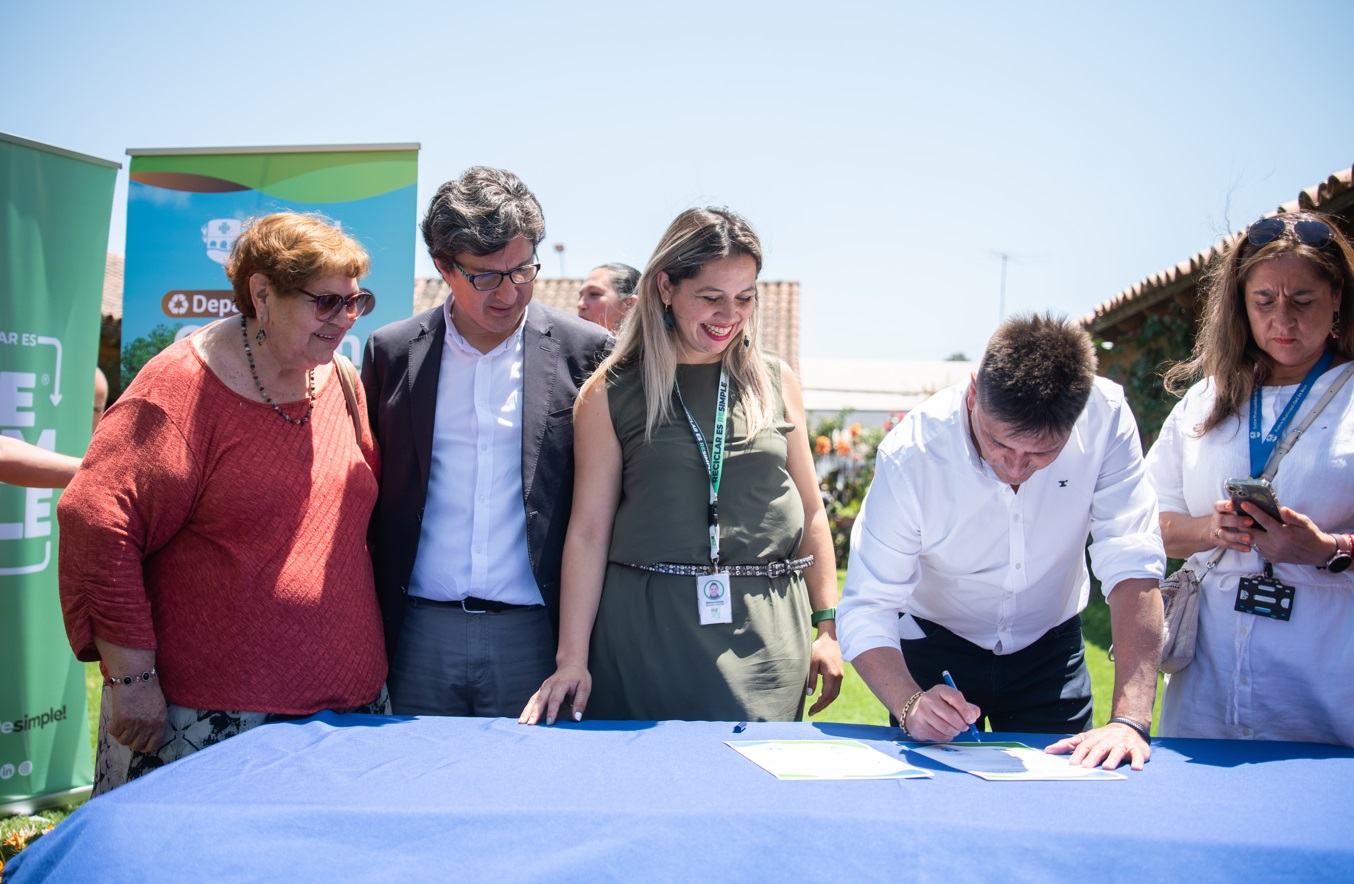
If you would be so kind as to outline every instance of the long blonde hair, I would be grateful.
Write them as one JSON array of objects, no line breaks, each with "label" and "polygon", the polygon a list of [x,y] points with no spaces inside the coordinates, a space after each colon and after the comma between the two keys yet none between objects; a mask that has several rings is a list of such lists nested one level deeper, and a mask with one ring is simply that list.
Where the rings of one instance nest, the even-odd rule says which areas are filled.
[{"label": "long blonde hair", "polygon": [[[760,240],[745,219],[724,208],[695,208],[684,211],[671,223],[644,270],[636,290],[638,300],[621,327],[617,345],[583,387],[578,400],[583,400],[597,384],[603,384],[615,369],[636,366],[640,369],[646,404],[645,438],[649,440],[655,427],[670,421],[675,417],[672,394],[678,361],[677,329],[665,326],[664,305],[658,289],[657,276],[663,272],[673,285],[696,276],[711,261],[738,255],[752,256],[759,274],[763,265]],[[774,391],[770,367],[759,345],[760,293],[754,297],[753,308],[744,331],[750,345],[733,342],[723,351],[722,364],[733,382],[734,394],[741,403],[750,436],[769,428],[774,421]]]},{"label": "long blonde hair", "polygon": [[[1173,365],[1164,375],[1165,389],[1174,395],[1181,395],[1196,379],[1212,378],[1216,395],[1212,410],[1195,432],[1202,436],[1240,412],[1257,384],[1263,386],[1273,372],[1272,360],[1256,343],[1246,310],[1244,285],[1247,278],[1257,265],[1290,253],[1304,259],[1317,274],[1331,284],[1339,299],[1340,333],[1334,343],[1338,354],[1346,360],[1354,359],[1354,250],[1331,218],[1313,211],[1277,215],[1287,222],[1283,234],[1259,247],[1249,243],[1248,232],[1240,233],[1210,269],[1205,282],[1207,294],[1202,322],[1190,359]],[[1331,242],[1319,248],[1300,242],[1292,225],[1303,220],[1324,222],[1332,232]]]}]

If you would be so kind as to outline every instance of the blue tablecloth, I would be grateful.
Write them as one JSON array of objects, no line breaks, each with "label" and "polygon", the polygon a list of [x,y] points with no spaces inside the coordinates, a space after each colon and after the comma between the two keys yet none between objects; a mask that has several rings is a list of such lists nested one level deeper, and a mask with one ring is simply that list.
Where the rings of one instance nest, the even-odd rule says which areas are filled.
[{"label": "blue tablecloth", "polygon": [[[937,773],[929,780],[780,782],[721,743],[731,739],[856,738],[889,753],[899,753],[894,729],[858,725],[754,723],[736,737],[729,723],[597,722],[526,728],[508,720],[324,715],[303,721],[264,726],[183,760],[88,803],[11,863],[4,882],[64,881],[551,880],[993,880],[1348,880],[1354,877],[1354,750],[1313,744],[1160,740],[1146,769],[1114,782],[989,782],[912,757]],[[1049,737],[1001,735],[1043,747]]]}]

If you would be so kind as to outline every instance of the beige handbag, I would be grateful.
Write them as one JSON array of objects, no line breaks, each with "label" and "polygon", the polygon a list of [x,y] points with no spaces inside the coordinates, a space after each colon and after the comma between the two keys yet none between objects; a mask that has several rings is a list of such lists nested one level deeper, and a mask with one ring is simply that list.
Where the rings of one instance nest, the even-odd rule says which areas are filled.
[{"label": "beige handbag", "polygon": [[1221,559],[1226,549],[1218,548],[1207,562],[1202,575],[1197,575],[1187,564],[1160,582],[1160,590],[1164,605],[1163,624],[1163,641],[1160,666],[1161,672],[1173,673],[1188,665],[1194,659],[1198,624],[1201,581]]}]

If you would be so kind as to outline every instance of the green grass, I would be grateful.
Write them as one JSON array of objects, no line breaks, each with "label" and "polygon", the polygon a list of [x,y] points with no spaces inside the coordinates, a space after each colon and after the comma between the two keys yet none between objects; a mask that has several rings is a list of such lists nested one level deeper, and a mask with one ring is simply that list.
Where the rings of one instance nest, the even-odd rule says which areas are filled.
[{"label": "green grass", "polygon": [[[1114,682],[1114,667],[1107,654],[1111,640],[1110,610],[1096,583],[1092,588],[1091,598],[1082,617],[1087,666],[1091,677],[1094,705],[1093,723],[1097,726],[1105,725],[1111,715],[1111,705]],[[1160,702],[1162,691],[1162,676],[1158,674],[1157,685],[1152,717],[1152,733],[1157,734],[1157,725],[1160,719]]]}]

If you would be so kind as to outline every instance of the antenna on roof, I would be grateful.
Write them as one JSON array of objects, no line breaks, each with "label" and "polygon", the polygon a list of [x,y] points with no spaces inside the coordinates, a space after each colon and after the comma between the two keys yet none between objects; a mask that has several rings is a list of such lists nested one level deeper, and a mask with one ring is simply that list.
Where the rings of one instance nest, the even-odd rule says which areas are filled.
[{"label": "antenna on roof", "polygon": [[560,276],[561,279],[566,278],[565,273],[564,255],[565,249],[565,245],[562,243],[555,243],[553,247],[559,256]]}]

